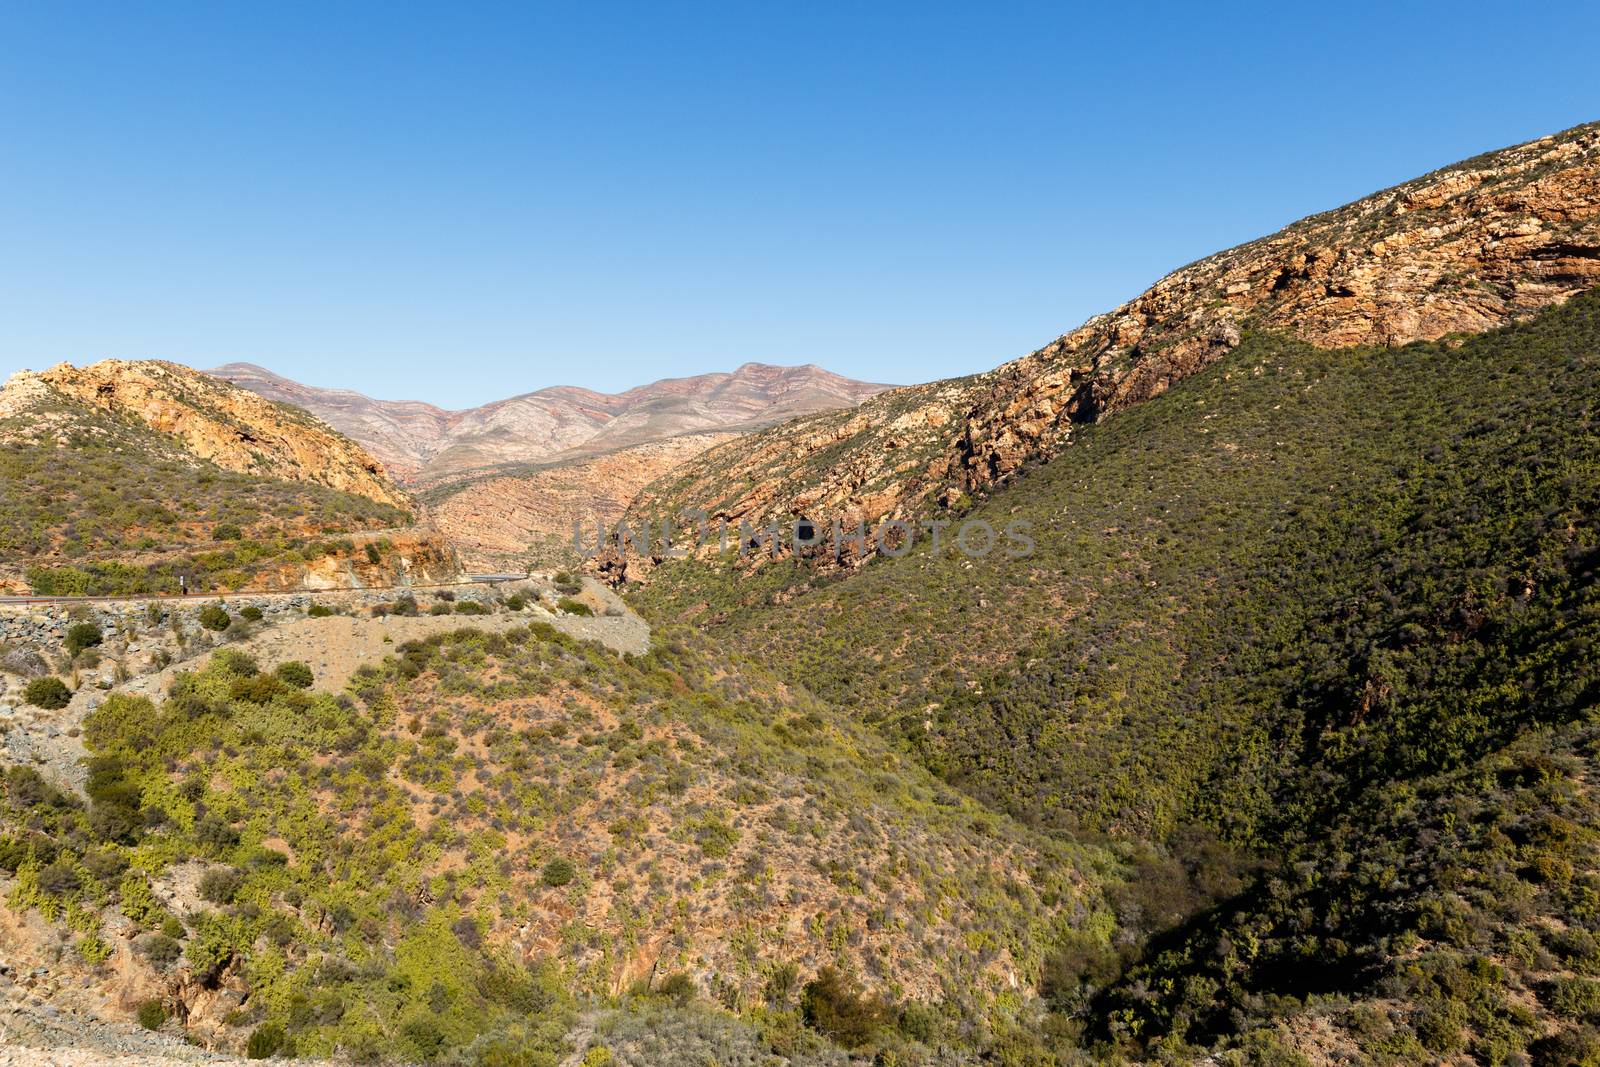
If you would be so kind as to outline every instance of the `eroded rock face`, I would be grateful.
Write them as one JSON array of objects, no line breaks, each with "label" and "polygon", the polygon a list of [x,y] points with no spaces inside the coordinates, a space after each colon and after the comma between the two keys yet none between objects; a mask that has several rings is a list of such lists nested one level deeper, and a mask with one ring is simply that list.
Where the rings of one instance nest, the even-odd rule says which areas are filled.
[{"label": "eroded rock face", "polygon": [[141,421],[157,431],[177,437],[188,453],[228,470],[318,484],[402,508],[410,506],[406,496],[392,484],[379,462],[358,445],[304,414],[199,372],[168,362],[107,360],[79,368],[63,363],[41,372],[23,371],[8,381],[0,395],[0,416],[22,413],[61,398]]},{"label": "eroded rock face", "polygon": [[965,488],[983,488],[1055,447],[1075,422],[1087,422],[1153,397],[1236,346],[1244,329],[1288,333],[1317,346],[1394,345],[1492,329],[1583,291],[1600,281],[1600,125],[1591,125],[1456,165],[1291,226],[1273,236],[1221,253],[1172,273],[1136,299],[986,377],[950,458]]},{"label": "eroded rock face", "polygon": [[1051,458],[1069,439],[1074,428],[1150,399],[1229,352],[1249,329],[1288,333],[1318,346],[1392,345],[1494,329],[1600,283],[1600,124],[1591,124],[1449,167],[1181,268],[1136,298],[1028,355],[988,373],[881,393],[852,411],[804,419],[713,449],[640,494],[629,511],[630,522],[698,507],[725,521],[763,525],[799,517],[848,523],[927,514],[1005,482],[1026,464]]}]

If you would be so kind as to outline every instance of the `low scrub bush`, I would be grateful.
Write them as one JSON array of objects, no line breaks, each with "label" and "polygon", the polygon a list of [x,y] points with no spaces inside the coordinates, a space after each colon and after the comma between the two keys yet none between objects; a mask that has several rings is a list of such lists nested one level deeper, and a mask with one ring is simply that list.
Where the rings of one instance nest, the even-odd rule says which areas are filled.
[{"label": "low scrub bush", "polygon": [[53,676],[46,676],[30,681],[24,689],[24,700],[29,704],[48,710],[58,710],[65,707],[70,701],[72,693],[60,678]]},{"label": "low scrub bush", "polygon": [[562,856],[549,861],[545,866],[542,873],[542,879],[545,884],[552,887],[559,887],[564,886],[572,882],[576,875],[576,870],[572,862]]},{"label": "low scrub bush", "polygon": [[140,1003],[137,1010],[137,1018],[140,1025],[147,1030],[158,1030],[164,1025],[169,1015],[160,1000],[150,999]]},{"label": "low scrub bush", "polygon": [[314,675],[309,665],[300,661],[288,661],[278,664],[273,675],[281,682],[299,689],[308,689],[314,684]]},{"label": "low scrub bush", "polygon": [[103,635],[99,626],[91,622],[75,623],[68,631],[63,648],[69,657],[75,657],[86,649],[101,645],[103,641]]}]

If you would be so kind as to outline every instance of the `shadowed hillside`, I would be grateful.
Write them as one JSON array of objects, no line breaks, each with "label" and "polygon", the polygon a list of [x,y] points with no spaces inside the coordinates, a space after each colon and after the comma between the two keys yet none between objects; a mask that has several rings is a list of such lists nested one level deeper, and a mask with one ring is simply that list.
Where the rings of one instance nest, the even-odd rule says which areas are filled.
[{"label": "shadowed hillside", "polygon": [[1326,348],[1362,344],[1395,345],[1490,329],[1569,298],[1600,281],[1600,126],[1591,124],[1453,165],[1181,268],[1130,302],[989,373],[880,393],[854,410],[803,419],[711,450],[641,493],[630,512],[632,523],[695,509],[758,526],[808,515],[823,522],[951,514],[1062,450],[1080,426],[1137,406],[1228,354],[1252,331],[1295,337]]},{"label": "shadowed hillside", "polygon": [[[1594,573],[1600,505],[1600,296],[1588,294],[1525,324],[1464,340],[1334,351],[1258,333],[1208,369],[1112,421],[1080,430],[1062,455],[967,514],[994,523],[1031,520],[1038,550],[1023,559],[918,550],[826,579],[789,559],[756,571],[689,561],[662,566],[635,599],[660,622],[689,616],[713,636],[899,738],[948,780],[1065,837],[1090,829],[1154,841],[1176,854],[1196,832],[1217,838],[1225,881],[1262,862],[1236,893],[1194,895],[1224,908],[1190,918],[1183,940],[1082,948],[1063,962],[1055,1000],[1097,1039],[1134,1049],[1152,1040],[1235,1041],[1249,1027],[1286,1024],[1300,1042],[1328,1015],[1331,1046],[1407,1056],[1466,1049],[1487,1063],[1560,1030],[1559,1049],[1591,1041],[1570,1003],[1571,928],[1590,922],[1582,891],[1597,875],[1589,847],[1588,722],[1600,691]],[[1211,877],[1204,861],[1190,866],[1196,887]],[[1329,996],[1372,1002],[1346,1010]],[[1522,1004],[1510,1027],[1492,1020]]]}]

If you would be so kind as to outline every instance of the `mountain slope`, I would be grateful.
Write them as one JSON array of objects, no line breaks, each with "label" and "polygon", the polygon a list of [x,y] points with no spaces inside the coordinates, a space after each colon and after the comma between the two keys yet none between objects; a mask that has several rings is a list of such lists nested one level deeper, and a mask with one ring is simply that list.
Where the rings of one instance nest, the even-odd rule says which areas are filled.
[{"label": "mountain slope", "polygon": [[467,410],[447,411],[425,403],[380,401],[351,391],[310,388],[250,364],[236,363],[213,369],[212,374],[271,399],[301,407],[369,447],[394,472],[432,481],[479,468],[544,461],[577,451],[590,455],[687,433],[743,431],[815,412],[851,406],[887,387],[842,378],[815,366],[784,367],[747,363],[733,372],[664,380],[612,395],[571,387],[547,388]]},{"label": "mountain slope", "polygon": [[1036,351],[986,374],[881,393],[854,410],[799,420],[713,450],[639,496],[634,521],[697,508],[755,526],[808,514],[824,522],[931,513],[1002,484],[1025,466],[1059,453],[1077,426],[1137,405],[1227,354],[1249,330],[1273,331],[1327,347],[1364,343],[1393,345],[1488,329],[1558,303],[1600,281],[1600,125],[1591,124],[1454,165],[1184,267],[1136,298]]},{"label": "mountain slope", "polygon": [[1037,548],[1025,557],[962,555],[947,541],[827,577],[787,559],[749,573],[728,561],[664,562],[634,599],[662,626],[686,617],[721,646],[760,662],[899,738],[948,781],[1069,839],[1088,831],[1148,842],[1178,858],[1214,834],[1225,850],[1182,860],[1163,907],[1191,917],[1169,934],[1147,904],[1123,907],[1111,944],[1086,941],[1062,958],[1050,984],[1058,1010],[1079,1020],[1081,1041],[1135,1054],[1231,1046],[1259,1029],[1283,1031],[1298,1046],[1404,1060],[1465,1049],[1485,1064],[1531,1046],[1569,1049],[1590,1041],[1571,975],[1591,967],[1567,931],[1592,922],[1584,894],[1594,884],[1591,716],[1600,699],[1600,420],[1600,294],[1589,292],[1521,324],[1463,340],[1335,350],[1251,332],[1213,365],[1105,423],[1078,428],[1070,448],[962,516],[994,525],[1030,520]]},{"label": "mountain slope", "polygon": [[105,360],[78,369],[64,363],[43,372],[20,372],[7,382],[0,405],[0,418],[18,414],[56,397],[116,415],[126,415],[147,425],[152,431],[177,437],[187,452],[226,470],[318,484],[392,506],[405,506],[407,498],[384,475],[376,461],[359,446],[298,411],[271,402],[175,364],[158,361]]},{"label": "mountain slope", "polygon": [[430,519],[458,546],[470,564],[496,570],[525,564],[575,566],[580,562],[573,545],[573,525],[578,523],[592,544],[596,527],[609,528],[620,518],[638,491],[713,445],[733,438],[731,433],[684,434],[584,458],[550,464],[498,467],[480,476],[471,476],[420,492],[418,497],[428,506]]},{"label": "mountain slope", "polygon": [[1110,851],[1069,848],[1036,836],[952,793],[848,719],[752,670],[735,673],[705,649],[679,644],[625,659],[537,624],[490,633],[465,629],[395,648],[395,657],[359,670],[347,695],[305,692],[237,652],[219,652],[200,673],[181,676],[163,704],[116,693],[86,719],[83,736],[93,755],[87,805],[20,768],[0,777],[0,869],[11,874],[10,908],[52,922],[89,962],[116,954],[128,986],[182,1010],[190,1033],[227,1048],[267,1045],[307,1057],[343,1052],[362,1062],[555,1063],[577,996],[685,1002],[695,995],[760,1017],[769,1040],[805,1050],[797,1003],[803,978],[829,965],[850,967],[884,996],[913,1003],[901,1036],[898,1013],[874,1006],[872,1024],[916,1062],[936,1062],[931,1047],[1007,1021],[1037,980],[1046,951],[1074,915],[1103,911],[1098,885],[1121,868]]},{"label": "mountain slope", "polygon": [[191,590],[380,584],[454,574],[456,564],[452,549],[432,531],[413,529],[409,498],[383,475],[379,464],[359,447],[307,416],[193,371],[166,363],[109,361],[78,369],[63,364],[45,372],[16,374],[0,392],[0,522],[0,588],[46,594],[178,592],[181,577]]}]

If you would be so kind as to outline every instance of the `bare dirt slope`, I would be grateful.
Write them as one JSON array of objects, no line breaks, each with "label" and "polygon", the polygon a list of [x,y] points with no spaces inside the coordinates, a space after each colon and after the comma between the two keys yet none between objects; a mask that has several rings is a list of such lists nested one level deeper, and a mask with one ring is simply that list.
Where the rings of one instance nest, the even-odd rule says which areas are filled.
[{"label": "bare dirt slope", "polygon": [[428,493],[431,520],[451,539],[469,566],[497,566],[508,560],[527,560],[536,565],[570,561],[574,522],[581,526],[586,543],[593,542],[596,528],[612,529],[638,491],[713,446],[732,439],[732,434],[710,433],[679,436],[569,463],[471,480],[438,494]]}]

